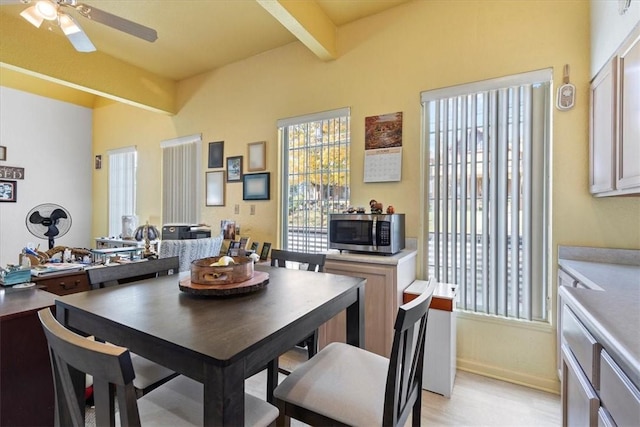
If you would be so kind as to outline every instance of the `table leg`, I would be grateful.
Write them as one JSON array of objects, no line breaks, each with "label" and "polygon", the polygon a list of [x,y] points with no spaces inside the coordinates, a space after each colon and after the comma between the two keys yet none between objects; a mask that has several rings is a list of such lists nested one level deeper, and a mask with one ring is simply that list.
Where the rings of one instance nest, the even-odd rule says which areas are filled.
[{"label": "table leg", "polygon": [[205,369],[204,390],[204,426],[240,426],[244,425],[244,365],[242,360],[237,363],[223,367],[209,367]]},{"label": "table leg", "polygon": [[365,344],[365,325],[364,314],[365,310],[364,306],[365,300],[365,286],[362,286],[357,289],[357,301],[348,307],[346,311],[346,342],[351,345],[364,348]]},{"label": "table leg", "polygon": [[279,364],[278,358],[276,358],[269,362],[267,366],[267,389],[266,400],[270,403],[274,403],[274,390],[278,384]]}]

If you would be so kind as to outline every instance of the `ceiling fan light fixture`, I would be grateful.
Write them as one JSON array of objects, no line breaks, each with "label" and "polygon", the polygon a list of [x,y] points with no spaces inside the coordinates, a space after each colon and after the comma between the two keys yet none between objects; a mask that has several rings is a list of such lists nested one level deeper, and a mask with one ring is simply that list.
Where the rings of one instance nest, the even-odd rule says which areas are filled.
[{"label": "ceiling fan light fixture", "polygon": [[35,7],[36,11],[40,14],[42,18],[48,20],[52,21],[58,19],[58,5],[51,2],[47,0],[41,0],[36,3]]},{"label": "ceiling fan light fixture", "polygon": [[35,5],[32,5],[20,13],[21,16],[37,28],[40,27],[44,19],[38,12]]},{"label": "ceiling fan light fixture", "polygon": [[63,13],[59,13],[59,23],[62,30],[64,34],[68,36],[82,31],[76,21],[69,15]]}]

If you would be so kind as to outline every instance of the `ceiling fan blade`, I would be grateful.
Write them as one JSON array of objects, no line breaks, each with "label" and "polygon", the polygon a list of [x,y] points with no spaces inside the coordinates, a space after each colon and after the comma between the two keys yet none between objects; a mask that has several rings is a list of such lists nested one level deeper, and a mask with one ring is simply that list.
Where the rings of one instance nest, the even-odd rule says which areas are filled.
[{"label": "ceiling fan blade", "polygon": [[86,4],[78,3],[79,4],[72,5],[80,14],[87,18],[127,33],[150,42],[154,42],[158,38],[156,30],[115,15]]},{"label": "ceiling fan blade", "polygon": [[86,34],[82,29],[75,19],[71,16],[60,12],[59,17],[60,26],[66,36],[77,51],[82,52],[93,52],[97,50]]}]

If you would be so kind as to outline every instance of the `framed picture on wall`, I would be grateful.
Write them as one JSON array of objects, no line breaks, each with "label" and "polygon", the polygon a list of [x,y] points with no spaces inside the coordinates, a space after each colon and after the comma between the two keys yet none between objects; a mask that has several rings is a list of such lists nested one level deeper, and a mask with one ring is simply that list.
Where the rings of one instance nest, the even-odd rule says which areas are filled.
[{"label": "framed picture on wall", "polygon": [[248,163],[247,170],[251,172],[256,171],[262,171],[266,169],[266,154],[265,150],[266,146],[266,141],[257,142],[248,144]]},{"label": "framed picture on wall", "polygon": [[0,180],[0,202],[16,202],[17,198],[17,181]]},{"label": "framed picture on wall", "polygon": [[243,176],[243,200],[270,200],[270,172],[263,173],[247,174]]},{"label": "framed picture on wall", "polygon": [[223,167],[224,145],[224,141],[217,142],[209,142],[208,165],[209,168],[219,168]]},{"label": "framed picture on wall", "polygon": [[241,156],[235,156],[233,157],[227,157],[227,182],[241,182],[242,178],[243,162],[242,163],[243,157]]},{"label": "framed picture on wall", "polygon": [[206,206],[225,206],[225,171],[214,171],[212,172],[206,172]]}]

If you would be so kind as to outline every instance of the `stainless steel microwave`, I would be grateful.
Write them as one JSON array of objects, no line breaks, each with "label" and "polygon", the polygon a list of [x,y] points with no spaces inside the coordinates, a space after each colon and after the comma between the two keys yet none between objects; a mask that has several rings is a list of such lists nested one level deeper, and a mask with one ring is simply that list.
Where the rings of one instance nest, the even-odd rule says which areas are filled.
[{"label": "stainless steel microwave", "polygon": [[330,214],[329,223],[329,248],[334,249],[383,254],[394,254],[405,248],[405,214]]}]

